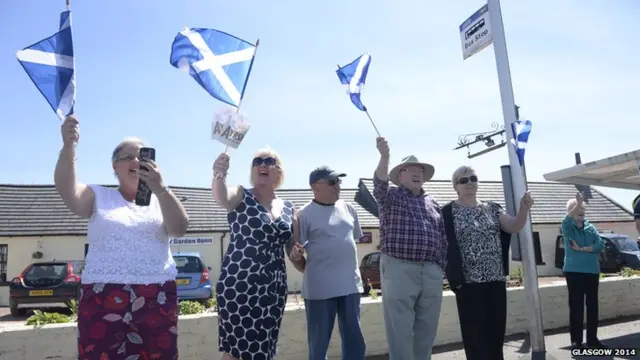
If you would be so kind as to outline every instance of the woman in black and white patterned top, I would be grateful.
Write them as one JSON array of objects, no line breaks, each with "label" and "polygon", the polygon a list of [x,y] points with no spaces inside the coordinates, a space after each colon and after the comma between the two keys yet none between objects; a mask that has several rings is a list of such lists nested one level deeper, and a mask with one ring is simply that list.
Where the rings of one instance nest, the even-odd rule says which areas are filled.
[{"label": "woman in black and white patterned top", "polygon": [[515,218],[506,214],[499,204],[489,201],[477,200],[478,178],[472,167],[462,166],[453,173],[452,183],[459,198],[443,206],[443,214],[449,245],[447,257],[447,278],[456,298],[465,353],[468,360],[504,360],[503,347],[506,325],[506,277],[508,273],[509,247],[511,234],[519,231],[524,227],[533,201],[529,193],[524,195],[520,203],[520,210]]}]

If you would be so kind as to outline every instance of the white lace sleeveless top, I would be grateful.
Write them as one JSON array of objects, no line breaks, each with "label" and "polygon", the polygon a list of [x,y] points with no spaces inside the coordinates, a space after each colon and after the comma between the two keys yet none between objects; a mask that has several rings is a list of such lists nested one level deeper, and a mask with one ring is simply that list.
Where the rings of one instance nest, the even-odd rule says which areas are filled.
[{"label": "white lace sleeveless top", "polygon": [[177,272],[169,245],[169,238],[163,224],[163,219],[158,199],[153,195],[149,206],[139,206],[125,200],[116,188],[108,188],[96,185],[90,185],[95,194],[95,204],[93,213],[88,223],[88,250],[85,267],[82,273],[82,283],[151,284],[174,280]]}]

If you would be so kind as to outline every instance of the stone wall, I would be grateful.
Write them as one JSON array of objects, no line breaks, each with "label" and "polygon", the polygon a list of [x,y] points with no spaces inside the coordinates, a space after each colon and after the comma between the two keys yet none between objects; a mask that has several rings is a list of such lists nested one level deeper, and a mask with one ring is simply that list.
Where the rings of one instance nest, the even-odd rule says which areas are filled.
[{"label": "stone wall", "polygon": [[[0,360],[76,360],[76,329],[74,324],[57,324],[35,329],[31,326],[23,326],[0,329]],[[219,359],[217,348],[217,318],[215,314],[181,316],[179,327],[180,360],[200,360]],[[600,319],[610,319],[622,316],[640,315],[640,276],[631,278],[609,278],[601,280],[600,289]],[[298,360],[306,358],[306,334],[304,310],[301,304],[290,304],[285,314],[279,342],[279,360]],[[368,355],[385,354],[387,350],[381,304],[381,298],[375,299],[365,298],[362,304],[362,322]],[[567,290],[565,283],[540,286],[540,294],[545,330],[568,326]],[[451,292],[446,291],[444,295],[436,345],[461,342],[455,298]],[[522,288],[513,288],[508,290],[508,315],[507,334],[525,333],[529,325],[529,313],[525,300],[525,294]],[[336,323],[330,349],[330,356],[340,356],[340,340]]]}]

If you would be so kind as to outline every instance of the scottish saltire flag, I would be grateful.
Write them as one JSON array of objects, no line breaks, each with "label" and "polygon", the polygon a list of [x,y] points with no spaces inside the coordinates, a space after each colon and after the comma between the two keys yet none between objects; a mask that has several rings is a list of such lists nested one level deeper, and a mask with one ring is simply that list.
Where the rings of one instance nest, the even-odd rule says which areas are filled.
[{"label": "scottish saltire flag", "polygon": [[514,147],[519,160],[520,166],[523,166],[524,162],[525,149],[528,141],[529,136],[531,131],[532,125],[531,121],[527,120],[518,120],[512,123],[513,137],[514,137],[512,143]]},{"label": "scottish saltire flag", "polygon": [[370,55],[364,54],[349,64],[343,67],[339,67],[336,72],[342,84],[346,86],[352,102],[356,107],[362,111],[368,111],[362,103],[360,98],[361,92],[364,87],[371,59]]},{"label": "scottish saltire flag", "polygon": [[179,69],[185,70],[213,97],[232,106],[238,107],[243,97],[246,84],[249,77],[255,53],[256,46],[248,42],[218,30],[198,28],[184,28],[176,37],[173,42],[170,58],[170,64]]},{"label": "scottish saltire flag", "polygon": [[74,112],[76,89],[75,84],[74,57],[71,24],[71,11],[67,8],[60,16],[59,30],[55,34],[17,52],[17,58],[20,63],[38,89],[49,103],[61,120]]}]

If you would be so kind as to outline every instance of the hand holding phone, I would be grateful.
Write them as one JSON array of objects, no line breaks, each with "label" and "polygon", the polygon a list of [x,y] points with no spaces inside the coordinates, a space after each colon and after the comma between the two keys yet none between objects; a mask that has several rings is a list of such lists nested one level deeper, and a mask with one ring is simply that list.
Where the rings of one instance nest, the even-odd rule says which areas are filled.
[{"label": "hand holding phone", "polygon": [[[141,206],[149,206],[152,192],[146,182],[139,178],[138,188],[135,201],[136,205]],[[140,149],[139,155],[139,159],[146,161],[150,160],[155,161],[155,148],[144,147]],[[146,167],[140,166],[139,168],[144,170],[149,171]]]}]

